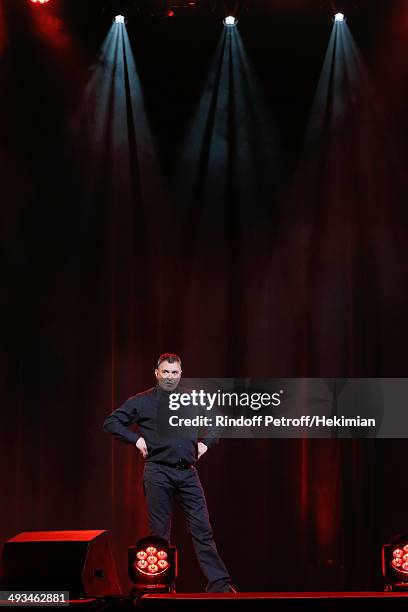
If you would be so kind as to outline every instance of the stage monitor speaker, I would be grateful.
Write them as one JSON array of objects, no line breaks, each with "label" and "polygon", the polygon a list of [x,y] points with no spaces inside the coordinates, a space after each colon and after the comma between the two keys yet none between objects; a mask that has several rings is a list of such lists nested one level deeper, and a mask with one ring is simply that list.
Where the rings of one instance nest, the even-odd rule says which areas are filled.
[{"label": "stage monitor speaker", "polygon": [[23,532],[4,543],[0,564],[0,584],[2,590],[27,591],[69,591],[70,599],[97,597],[121,594],[115,563],[109,544],[108,535],[105,530],[84,530],[80,531],[63,531]]}]

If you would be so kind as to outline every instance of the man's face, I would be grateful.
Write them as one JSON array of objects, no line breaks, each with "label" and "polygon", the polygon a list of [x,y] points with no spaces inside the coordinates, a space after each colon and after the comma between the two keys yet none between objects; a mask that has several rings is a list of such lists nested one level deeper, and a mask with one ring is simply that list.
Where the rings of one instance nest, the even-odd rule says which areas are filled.
[{"label": "man's face", "polygon": [[166,361],[161,362],[159,366],[155,371],[157,382],[160,388],[170,392],[175,390],[179,383],[181,378],[181,373],[182,371],[179,362],[170,363]]}]

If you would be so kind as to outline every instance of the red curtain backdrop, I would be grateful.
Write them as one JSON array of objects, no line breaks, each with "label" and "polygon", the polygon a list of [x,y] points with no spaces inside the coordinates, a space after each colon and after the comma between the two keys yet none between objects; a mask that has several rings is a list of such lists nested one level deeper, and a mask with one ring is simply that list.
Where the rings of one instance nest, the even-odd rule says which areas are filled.
[{"label": "red curtain backdrop", "polygon": [[[156,356],[166,350],[181,354],[186,377],[405,376],[407,328],[406,254],[406,182],[400,169],[406,167],[406,93],[395,76],[398,62],[387,71],[379,60],[382,42],[395,30],[393,54],[406,52],[406,37],[397,27],[402,13],[384,1],[374,13],[356,12],[349,41],[330,43],[332,25],[320,11],[304,6],[278,7],[275,22],[262,19],[270,11],[259,3],[243,22],[239,36],[225,35],[214,17],[171,22],[129,22],[126,37],[109,36],[110,14],[101,10],[95,14],[83,3],[55,4],[44,23],[27,3],[8,3],[0,8],[1,109],[0,130],[3,290],[0,441],[1,455],[0,541],[27,530],[108,529],[124,588],[129,587],[126,577],[127,547],[147,532],[146,512],[141,482],[142,462],[136,449],[119,444],[102,431],[103,418],[131,395],[152,385]],[[406,530],[406,491],[400,475],[405,440],[224,440],[199,463],[218,547],[240,590],[381,589],[380,546],[396,532]],[[204,585],[181,514],[175,513],[173,539],[180,549],[180,590],[201,590]],[[321,71],[330,49],[337,63],[333,73]],[[302,16],[293,23],[293,10]]]}]

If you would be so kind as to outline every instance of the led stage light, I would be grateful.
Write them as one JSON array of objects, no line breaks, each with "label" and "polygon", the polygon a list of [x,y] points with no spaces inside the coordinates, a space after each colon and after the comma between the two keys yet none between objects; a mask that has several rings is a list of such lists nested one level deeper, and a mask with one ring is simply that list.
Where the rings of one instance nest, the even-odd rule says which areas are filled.
[{"label": "led stage light", "polygon": [[174,589],[174,582],[177,575],[177,552],[175,547],[170,546],[164,539],[152,536],[148,536],[140,540],[137,545],[129,549],[129,576],[133,583],[135,592],[172,592]]},{"label": "led stage light", "polygon": [[224,25],[229,27],[233,27],[237,25],[237,20],[235,17],[231,16],[227,16],[223,21]]}]

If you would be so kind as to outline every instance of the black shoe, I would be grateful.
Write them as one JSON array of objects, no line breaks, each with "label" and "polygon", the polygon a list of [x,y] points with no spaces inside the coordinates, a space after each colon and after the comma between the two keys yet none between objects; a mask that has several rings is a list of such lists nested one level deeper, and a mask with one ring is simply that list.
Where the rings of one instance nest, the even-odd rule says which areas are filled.
[{"label": "black shoe", "polygon": [[214,589],[206,590],[206,592],[211,593],[237,593],[238,591],[235,586],[231,583],[224,583],[224,584]]}]

